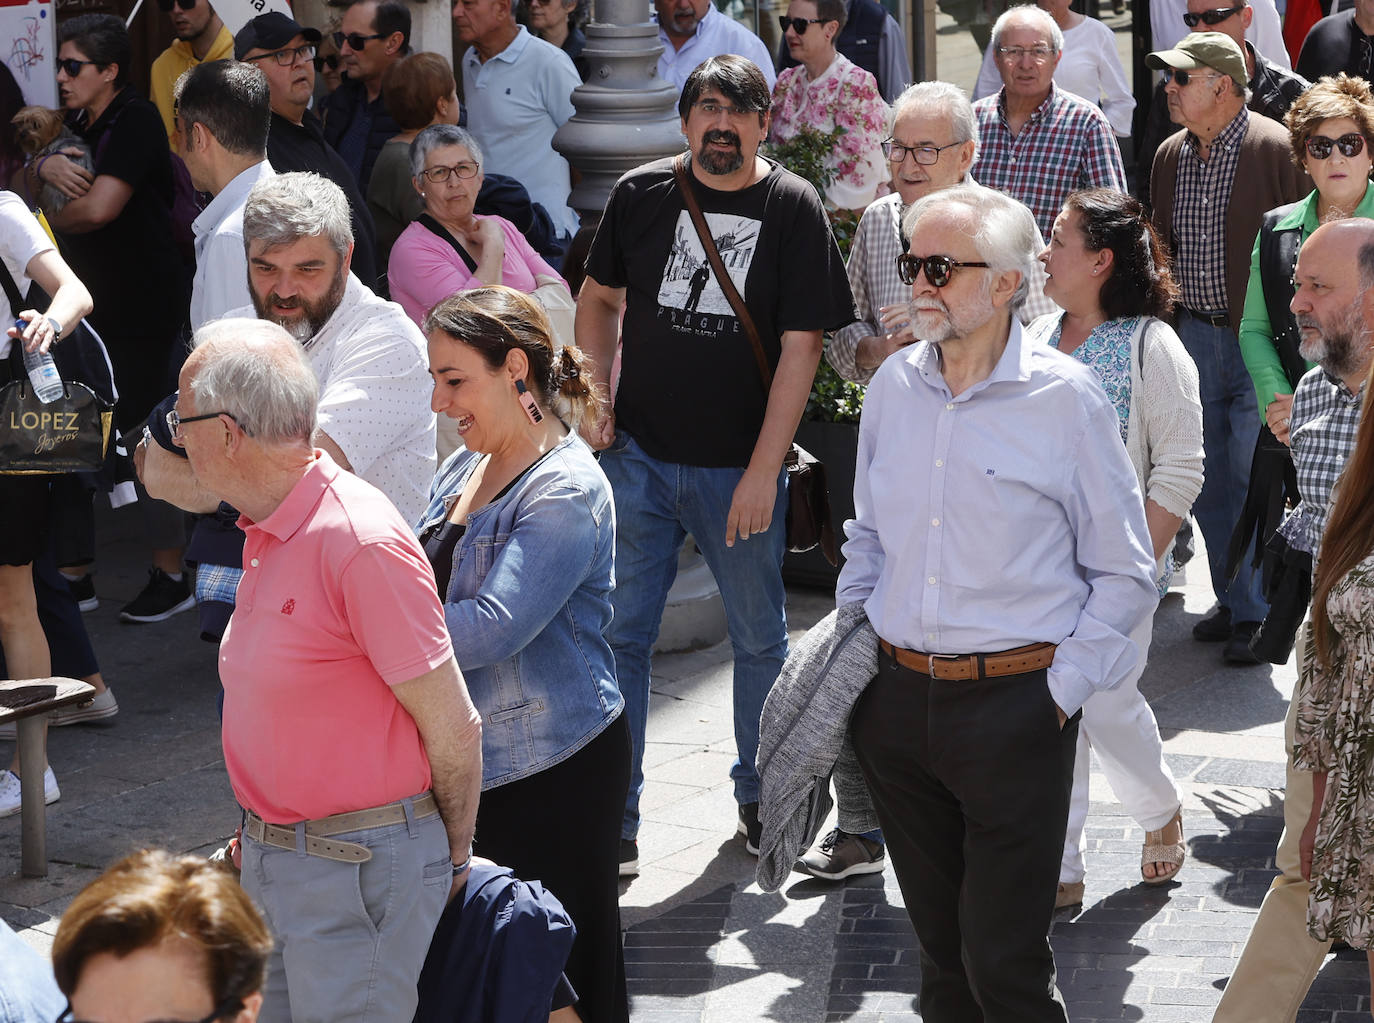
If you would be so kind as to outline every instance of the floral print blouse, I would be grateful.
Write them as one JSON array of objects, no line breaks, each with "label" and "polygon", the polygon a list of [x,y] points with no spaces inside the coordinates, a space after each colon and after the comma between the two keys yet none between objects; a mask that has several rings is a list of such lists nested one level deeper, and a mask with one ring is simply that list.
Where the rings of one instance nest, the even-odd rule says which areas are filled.
[{"label": "floral print blouse", "polygon": [[827,161],[836,176],[826,191],[826,199],[837,208],[862,210],[877,197],[878,188],[890,175],[880,147],[887,130],[888,108],[873,76],[839,53],[833,63],[813,82],[802,64],[780,73],[773,91],[771,138],[775,141],[788,141],[806,126],[825,132],[841,127],[845,130]]}]

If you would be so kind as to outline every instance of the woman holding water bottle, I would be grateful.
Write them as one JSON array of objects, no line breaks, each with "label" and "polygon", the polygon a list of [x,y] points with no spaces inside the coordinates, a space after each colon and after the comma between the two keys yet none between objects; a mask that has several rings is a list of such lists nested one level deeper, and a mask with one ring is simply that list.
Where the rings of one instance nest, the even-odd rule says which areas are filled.
[{"label": "woman holding water bottle", "polygon": [[[9,329],[0,339],[0,386],[24,372],[23,362],[34,364],[33,354],[45,356],[66,330],[92,311],[91,295],[60,255],[36,218],[16,194],[0,190],[0,260],[20,296],[27,296],[31,280],[53,297],[44,309],[8,308]],[[33,560],[44,550],[51,476],[0,475],[0,642],[10,679],[43,678],[52,675],[49,647],[38,617],[33,578]],[[17,812],[20,805],[17,750],[10,770],[0,770],[0,818]],[[51,767],[45,767],[45,802],[52,803],[60,796]]]}]

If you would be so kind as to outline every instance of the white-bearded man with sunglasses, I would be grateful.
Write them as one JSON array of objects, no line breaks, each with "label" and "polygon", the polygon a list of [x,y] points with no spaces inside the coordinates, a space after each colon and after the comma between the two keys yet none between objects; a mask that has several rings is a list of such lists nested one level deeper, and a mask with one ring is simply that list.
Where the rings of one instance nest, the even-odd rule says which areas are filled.
[{"label": "white-bearded man with sunglasses", "polygon": [[878,674],[856,702],[850,721],[851,736],[921,948],[920,1013],[928,1023],[1066,1023],[1048,936],[1067,822],[1080,708],[1090,695],[1127,680],[1145,653],[1130,637],[1157,604],[1144,506],[1112,406],[1091,371],[1051,347],[1028,342],[1015,315],[1025,298],[1039,238],[1030,211],[1004,194],[963,183],[916,201],[902,223],[910,249],[898,259],[917,342],[882,363],[868,389],[860,429],[855,480],[855,518],[848,524],[836,604],[860,602],[879,640]]},{"label": "white-bearded man with sunglasses", "polygon": [[1167,139],[1156,154],[1151,181],[1153,220],[1165,250],[1172,253],[1182,296],[1176,312],[1176,331],[1197,366],[1203,411],[1205,482],[1192,510],[1206,543],[1216,610],[1193,627],[1196,640],[1221,644],[1223,661],[1241,665],[1259,663],[1248,643],[1267,611],[1258,572],[1247,555],[1233,578],[1226,573],[1226,551],[1244,505],[1260,422],[1252,384],[1238,341],[1254,241],[1265,211],[1299,200],[1311,190],[1311,179],[1292,162],[1289,133],[1273,119],[1251,115],[1246,105],[1247,66],[1241,48],[1231,37],[1217,31],[1188,34],[1174,49],[1148,54],[1146,64],[1171,76],[1166,88],[1171,118],[1184,129]]}]

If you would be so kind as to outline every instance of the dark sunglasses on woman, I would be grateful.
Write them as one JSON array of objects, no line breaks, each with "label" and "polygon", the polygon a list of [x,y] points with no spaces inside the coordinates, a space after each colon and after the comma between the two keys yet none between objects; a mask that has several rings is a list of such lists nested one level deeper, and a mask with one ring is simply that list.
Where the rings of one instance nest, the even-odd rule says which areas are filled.
[{"label": "dark sunglasses on woman", "polygon": [[806,19],[798,17],[789,17],[785,15],[779,15],[779,21],[782,31],[785,33],[789,27],[793,28],[797,35],[804,35],[807,29],[810,24],[822,24],[826,19],[814,18],[816,19]]},{"label": "dark sunglasses on woman", "polygon": [[1334,139],[1319,135],[1309,136],[1304,144],[1308,155],[1317,160],[1324,160],[1330,157],[1333,147],[1338,148],[1341,154],[1348,158],[1353,158],[1363,151],[1365,143],[1363,136],[1357,133],[1349,133]]}]

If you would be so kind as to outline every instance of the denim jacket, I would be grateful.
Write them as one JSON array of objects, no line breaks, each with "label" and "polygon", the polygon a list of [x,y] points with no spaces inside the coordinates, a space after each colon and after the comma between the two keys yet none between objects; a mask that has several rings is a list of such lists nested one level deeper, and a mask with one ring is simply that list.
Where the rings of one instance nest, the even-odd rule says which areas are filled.
[{"label": "denim jacket", "polygon": [[[483,790],[514,781],[550,767],[577,752],[616,718],[624,705],[616,680],[613,656],[603,634],[610,621],[615,528],[610,486],[587,446],[571,432],[503,496],[466,516],[466,531],[456,547],[443,609],[457,660],[482,721]],[[444,462],[431,486],[430,502],[416,530],[423,537],[443,523],[481,456],[461,449]]]}]

